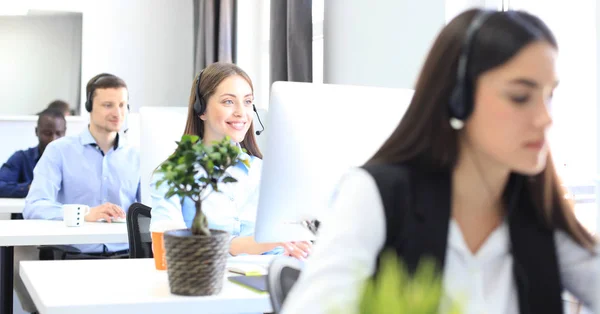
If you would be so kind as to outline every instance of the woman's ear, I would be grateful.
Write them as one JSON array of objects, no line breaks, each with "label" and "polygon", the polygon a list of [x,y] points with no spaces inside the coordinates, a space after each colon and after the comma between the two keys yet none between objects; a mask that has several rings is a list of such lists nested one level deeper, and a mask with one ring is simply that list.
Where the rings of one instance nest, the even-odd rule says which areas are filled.
[{"label": "woman's ear", "polygon": [[202,115],[198,115],[199,119],[203,121],[206,121],[206,115],[204,114],[200,114]]}]

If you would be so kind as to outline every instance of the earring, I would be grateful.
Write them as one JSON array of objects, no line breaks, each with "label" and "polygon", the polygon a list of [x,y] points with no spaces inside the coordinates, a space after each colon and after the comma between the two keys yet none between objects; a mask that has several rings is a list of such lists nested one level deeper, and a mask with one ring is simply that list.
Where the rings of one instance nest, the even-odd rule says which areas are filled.
[{"label": "earring", "polygon": [[463,128],[464,126],[464,122],[461,120],[453,117],[449,120],[451,127],[455,130],[459,130]]}]

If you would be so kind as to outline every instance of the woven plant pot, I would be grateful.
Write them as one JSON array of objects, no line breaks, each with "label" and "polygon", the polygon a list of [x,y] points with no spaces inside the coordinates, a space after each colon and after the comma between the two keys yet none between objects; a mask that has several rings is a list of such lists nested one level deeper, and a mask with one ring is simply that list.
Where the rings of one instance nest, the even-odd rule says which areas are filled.
[{"label": "woven plant pot", "polygon": [[192,296],[205,296],[217,294],[221,291],[226,267],[229,245],[229,233],[218,230],[211,230],[211,236],[195,235],[188,229],[168,231],[164,233],[164,241],[166,256],[168,276],[171,293],[179,295]]}]

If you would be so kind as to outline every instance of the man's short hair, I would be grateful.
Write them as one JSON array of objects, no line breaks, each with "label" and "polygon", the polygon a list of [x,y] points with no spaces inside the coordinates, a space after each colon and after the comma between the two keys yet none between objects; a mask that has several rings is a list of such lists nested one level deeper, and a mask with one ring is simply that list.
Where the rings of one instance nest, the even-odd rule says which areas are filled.
[{"label": "man's short hair", "polygon": [[109,73],[102,73],[95,76],[89,80],[86,86],[86,97],[88,102],[93,103],[93,99],[95,95],[95,90],[99,89],[114,88],[127,88],[125,81],[117,76]]},{"label": "man's short hair", "polygon": [[59,118],[63,120],[66,120],[64,115],[62,111],[56,109],[50,108],[48,108],[42,111],[43,112],[38,113],[38,125],[40,121],[43,117]]}]

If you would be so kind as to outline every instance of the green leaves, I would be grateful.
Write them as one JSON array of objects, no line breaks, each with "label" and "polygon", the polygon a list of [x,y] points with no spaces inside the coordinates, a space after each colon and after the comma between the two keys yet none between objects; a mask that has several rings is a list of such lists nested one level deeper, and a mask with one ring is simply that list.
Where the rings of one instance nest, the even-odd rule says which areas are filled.
[{"label": "green leaves", "polygon": [[183,135],[182,137],[182,141],[186,141],[194,143],[198,142],[200,138],[196,135]]},{"label": "green leaves", "polygon": [[226,174],[226,170],[240,161],[250,168],[249,161],[240,159],[241,152],[246,152],[241,149],[226,136],[221,142],[215,142],[211,145],[204,145],[197,135],[183,135],[177,145],[175,152],[164,162],[158,167],[157,172],[162,173],[164,177],[156,183],[157,188],[166,183],[168,187],[165,197],[169,198],[176,195],[180,198],[181,202],[187,197],[193,200],[196,204],[196,215],[198,219],[193,220],[195,225],[192,231],[205,233],[208,229],[206,220],[199,205],[203,191],[210,186],[214,192],[219,192],[219,183],[235,183],[236,179]]},{"label": "green leaves", "polygon": [[228,177],[223,178],[222,182],[225,183],[233,183],[237,182],[237,179],[236,179],[232,177],[228,176]]},{"label": "green leaves", "polygon": [[[387,251],[382,253],[379,271],[376,279],[369,279],[363,288],[359,306],[359,313],[363,314],[370,313],[396,313],[429,314],[439,313],[443,290],[441,276],[433,259],[422,259],[414,274],[410,274],[403,263],[399,260],[395,252]],[[459,304],[443,304],[449,307],[449,313],[458,314],[462,312]]]}]

